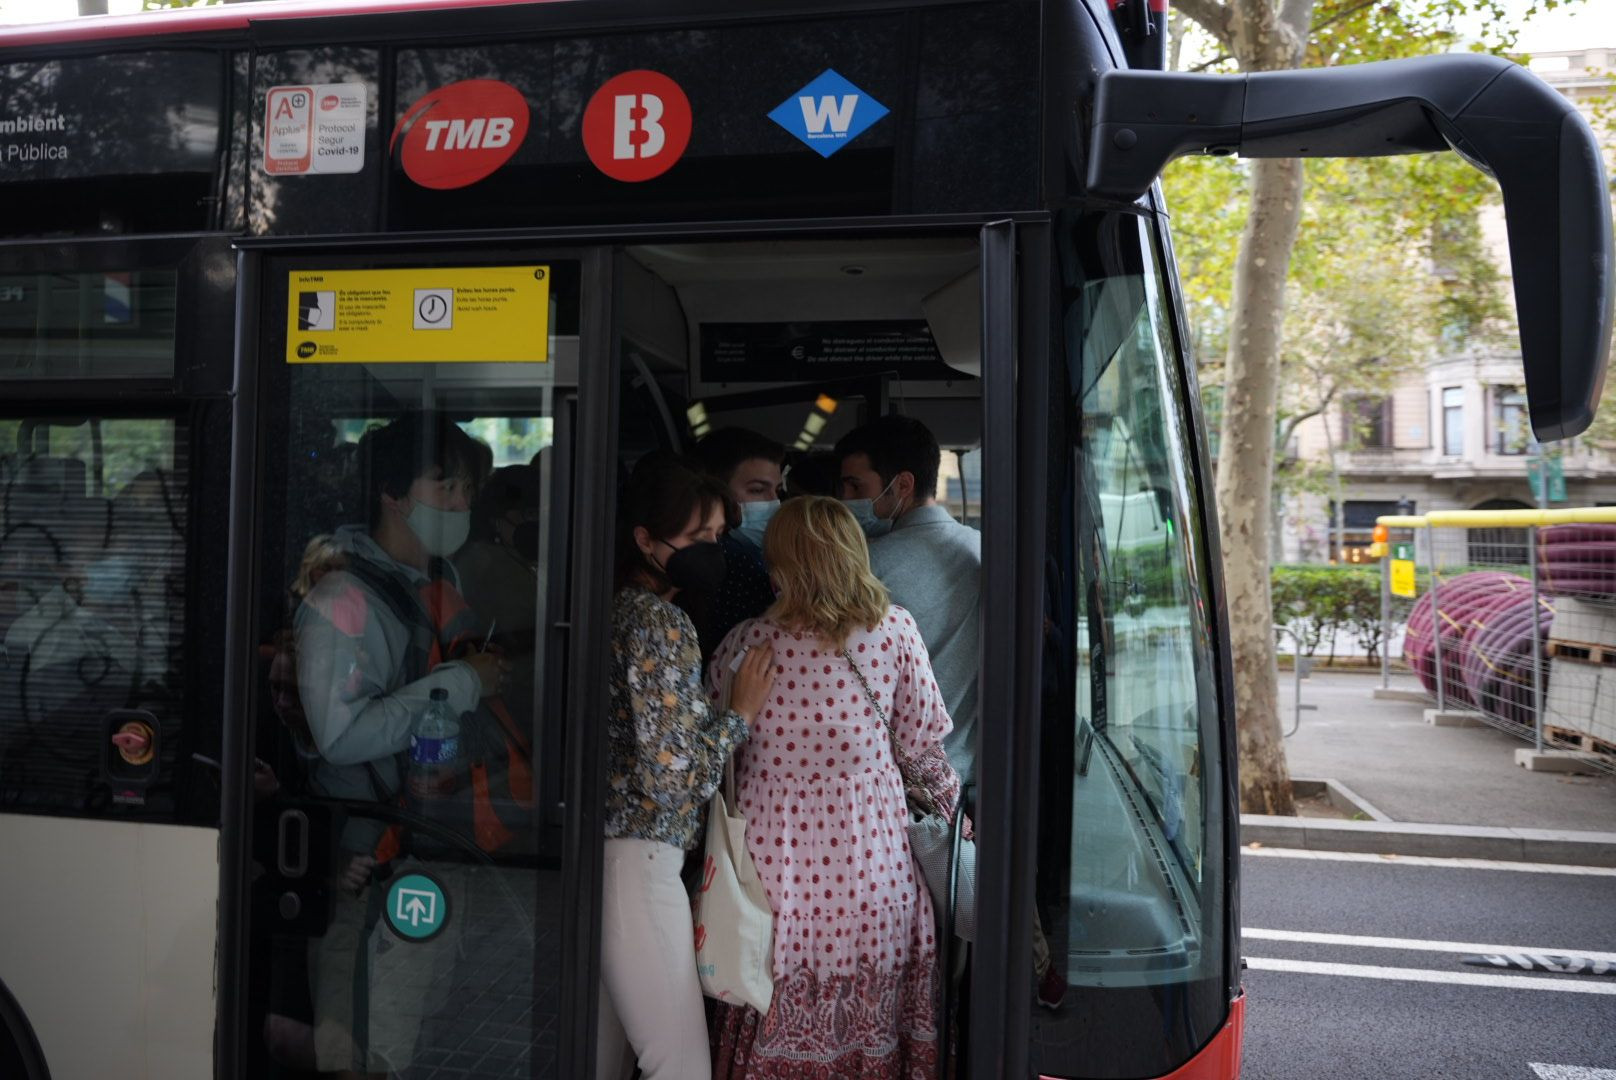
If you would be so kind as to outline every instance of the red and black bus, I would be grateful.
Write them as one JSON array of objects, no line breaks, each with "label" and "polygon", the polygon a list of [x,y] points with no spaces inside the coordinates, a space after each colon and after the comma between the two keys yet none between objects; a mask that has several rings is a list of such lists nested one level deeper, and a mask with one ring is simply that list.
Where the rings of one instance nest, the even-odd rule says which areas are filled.
[{"label": "red and black bus", "polygon": [[[979,846],[978,936],[954,995],[961,1076],[1225,1079],[1238,1075],[1241,1022],[1235,714],[1209,457],[1158,171],[1180,152],[1291,156],[1457,151],[1500,179],[1507,209],[1531,417],[1540,439],[1576,434],[1596,406],[1611,328],[1610,208],[1596,143],[1576,112],[1520,67],[1474,55],[1316,71],[1211,77],[1162,72],[1163,0],[869,0],[751,5],[725,0],[287,0],[0,31],[0,851],[0,1072],[8,1076],[313,1076],[311,957],[329,935],[336,832],[407,825],[459,863],[449,965],[423,974],[406,933],[360,941],[364,962],[394,976],[352,1036],[403,1043],[393,1075],[575,1077],[592,1072],[598,964],[611,536],[620,478],[647,451],[686,449],[707,430],[744,424],[812,456],[863,420],[895,411],[924,420],[945,452],[940,502],[982,534],[982,579],[938,584],[979,594],[982,640],[973,812]],[[524,678],[509,711],[531,761],[530,791],[494,790],[502,847],[388,799],[317,795],[287,622],[331,532],[364,517],[353,452],[364,431],[420,407],[447,413],[501,465],[530,465],[531,587],[508,594]],[[1039,1007],[1032,973],[1036,926],[1067,989],[1056,1010]]]}]

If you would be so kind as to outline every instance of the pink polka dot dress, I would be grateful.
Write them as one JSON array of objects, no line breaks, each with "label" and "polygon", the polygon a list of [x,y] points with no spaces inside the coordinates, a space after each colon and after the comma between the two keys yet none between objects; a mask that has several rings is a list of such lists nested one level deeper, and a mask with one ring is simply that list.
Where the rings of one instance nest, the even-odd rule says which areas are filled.
[{"label": "pink polka dot dress", "polygon": [[[747,819],[747,844],[775,912],[774,999],[767,1015],[721,1006],[715,1034],[716,1077],[935,1076],[936,1052],[937,941],[930,896],[908,850],[904,788],[878,710],[872,707],[847,659],[821,641],[758,618],[731,631],[714,656],[707,685],[716,699],[719,679],[741,648],[767,642],[774,648],[775,676],[769,698],[753,719],[749,740],[737,754],[738,807]],[[846,650],[875,695],[906,761],[934,779],[947,806],[959,788],[940,743],[952,727],[916,625],[908,612],[894,606],[876,628],[851,634]]]}]

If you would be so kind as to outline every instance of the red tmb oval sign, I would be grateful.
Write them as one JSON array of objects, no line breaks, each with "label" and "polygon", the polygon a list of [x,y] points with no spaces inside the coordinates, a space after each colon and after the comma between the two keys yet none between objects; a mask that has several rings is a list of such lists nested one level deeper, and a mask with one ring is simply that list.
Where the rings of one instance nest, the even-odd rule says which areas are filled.
[{"label": "red tmb oval sign", "polygon": [[582,135],[589,158],[602,173],[623,182],[641,182],[663,174],[679,160],[689,143],[693,125],[692,110],[687,96],[674,80],[658,72],[643,69],[624,72],[607,81],[592,97],[583,116]]},{"label": "red tmb oval sign", "polygon": [[515,88],[498,80],[476,79],[453,83],[429,92],[410,106],[397,123],[388,149],[398,154],[406,176],[421,186],[439,190],[464,187],[484,179],[506,163],[518,150],[529,127],[529,109],[525,96]]}]

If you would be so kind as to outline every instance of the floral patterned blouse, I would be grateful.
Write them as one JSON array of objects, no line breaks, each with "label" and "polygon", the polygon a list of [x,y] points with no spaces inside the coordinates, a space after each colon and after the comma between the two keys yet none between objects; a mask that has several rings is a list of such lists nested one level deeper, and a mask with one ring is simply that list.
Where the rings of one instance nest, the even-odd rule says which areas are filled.
[{"label": "floral patterned blouse", "polygon": [[735,747],[747,738],[747,722],[733,709],[720,714],[710,706],[701,681],[701,656],[694,627],[687,613],[642,587],[629,586],[616,593],[613,621],[613,665],[611,677],[605,836],[654,840],[687,849],[695,846],[701,811],[721,783],[724,767]]}]

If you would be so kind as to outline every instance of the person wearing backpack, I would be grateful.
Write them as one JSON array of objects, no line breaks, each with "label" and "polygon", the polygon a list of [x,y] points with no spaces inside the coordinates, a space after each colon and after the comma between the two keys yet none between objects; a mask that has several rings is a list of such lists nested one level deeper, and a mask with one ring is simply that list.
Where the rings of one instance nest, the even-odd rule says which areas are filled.
[{"label": "person wearing backpack", "polygon": [[[404,803],[411,727],[439,689],[457,716],[477,713],[502,692],[508,665],[498,654],[476,649],[476,618],[460,597],[450,556],[462,545],[468,532],[471,501],[491,462],[490,452],[441,413],[411,412],[365,434],[358,448],[368,522],[336,529],[328,544],[336,555],[294,614],[298,690],[312,748],[308,763],[310,791],[318,796],[396,806]],[[333,884],[333,918],[325,937],[310,941],[315,1053],[319,1070],[362,1076],[399,1071],[409,1064],[426,1002],[397,999],[412,992],[409,980],[388,978],[389,963],[399,963],[399,949],[380,948],[379,912],[387,873],[427,857],[454,905],[464,877],[451,844],[386,825],[380,818],[354,815],[342,827]],[[437,939],[411,948],[432,950],[431,966],[446,971],[453,959],[463,912]],[[485,850],[509,839],[511,831],[481,808],[474,814],[476,841]],[[461,784],[478,787],[475,774]]]}]

